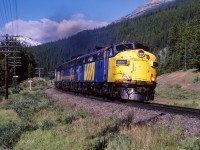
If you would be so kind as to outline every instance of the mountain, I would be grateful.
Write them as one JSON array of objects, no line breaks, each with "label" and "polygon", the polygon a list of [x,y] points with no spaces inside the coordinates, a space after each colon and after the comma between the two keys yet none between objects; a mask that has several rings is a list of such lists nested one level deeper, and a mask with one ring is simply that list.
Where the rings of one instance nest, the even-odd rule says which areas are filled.
[{"label": "mountain", "polygon": [[[62,63],[70,59],[75,56],[79,56],[88,53],[92,51],[94,47],[99,46],[106,46],[115,44],[119,43],[123,41],[136,41],[142,43],[147,46],[151,48],[155,54],[160,55],[159,50],[167,47],[169,31],[176,25],[179,25],[178,29],[183,27],[179,26],[185,23],[191,24],[190,25],[193,30],[192,25],[193,25],[197,16],[197,13],[200,7],[200,0],[176,0],[171,2],[168,0],[169,3],[165,5],[160,5],[152,10],[152,9],[141,15],[132,19],[129,19],[118,23],[114,23],[104,27],[92,30],[85,30],[65,39],[60,40],[53,42],[47,43],[34,47],[33,47],[32,51],[36,58],[39,66],[45,68],[46,72],[54,69]],[[163,66],[170,66],[165,63]],[[167,71],[165,67],[164,69],[165,73]],[[194,34],[194,31],[190,32]],[[190,46],[189,44],[186,45]]]},{"label": "mountain", "polygon": [[17,38],[17,42],[18,41],[22,44],[28,47],[33,46],[37,46],[43,44],[41,43],[36,41],[30,38],[22,36],[21,36]]},{"label": "mountain", "polygon": [[149,1],[143,5],[139,7],[139,8],[135,10],[131,13],[113,22],[116,23],[126,20],[131,19],[132,19],[141,15],[149,11],[151,11],[151,10],[156,8],[162,5],[168,4],[170,2],[177,1],[175,0],[151,0]]}]

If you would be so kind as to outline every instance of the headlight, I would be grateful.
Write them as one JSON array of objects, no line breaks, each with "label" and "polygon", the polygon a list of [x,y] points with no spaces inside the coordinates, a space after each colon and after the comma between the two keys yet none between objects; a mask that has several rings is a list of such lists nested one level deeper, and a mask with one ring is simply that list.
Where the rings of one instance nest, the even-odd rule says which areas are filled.
[{"label": "headlight", "polygon": [[122,77],[122,79],[126,80],[127,78],[127,76],[123,74]]},{"label": "headlight", "polygon": [[153,76],[153,74],[151,74],[151,81],[156,82],[156,77]]},{"label": "headlight", "polygon": [[138,53],[139,58],[140,57],[144,57],[145,55],[143,50],[139,50]]}]

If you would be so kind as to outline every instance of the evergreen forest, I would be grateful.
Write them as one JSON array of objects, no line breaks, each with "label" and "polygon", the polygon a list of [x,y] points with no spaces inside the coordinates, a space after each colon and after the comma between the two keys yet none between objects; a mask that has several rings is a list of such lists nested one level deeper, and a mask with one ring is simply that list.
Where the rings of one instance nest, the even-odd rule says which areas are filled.
[{"label": "evergreen forest", "polygon": [[[67,38],[52,42],[48,43],[32,48],[32,51],[36,57],[37,61],[40,66],[45,68],[45,72],[54,70],[57,66],[66,61],[71,59],[72,57],[82,55],[91,52],[95,46],[107,46],[125,41],[136,41],[144,44],[150,47],[153,53],[157,55],[159,63],[161,64],[159,68],[159,74],[183,69],[184,60],[183,62],[184,56],[183,58],[185,47],[186,47],[188,52],[187,57],[187,68],[190,68],[197,64],[197,57],[196,53],[198,50],[198,35],[200,28],[198,24],[200,15],[198,11],[200,7],[200,0],[178,0],[175,2],[167,4],[169,5],[164,5],[151,11],[146,13],[139,17],[117,23],[112,23],[105,27],[97,29],[91,30],[82,31],[75,35]],[[178,67],[174,66],[178,63]]]}]

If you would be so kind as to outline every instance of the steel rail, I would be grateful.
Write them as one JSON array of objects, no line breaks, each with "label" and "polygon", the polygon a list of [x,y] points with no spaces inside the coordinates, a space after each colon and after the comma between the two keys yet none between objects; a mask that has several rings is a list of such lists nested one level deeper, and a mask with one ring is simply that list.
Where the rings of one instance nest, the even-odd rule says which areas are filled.
[{"label": "steel rail", "polygon": [[166,114],[172,114],[186,116],[192,118],[199,118],[200,120],[200,109],[190,108],[185,107],[177,106],[162,104],[152,102],[148,102],[130,101],[125,100],[114,98],[116,99],[110,98],[104,98],[99,96],[89,95],[83,95],[78,93],[78,94],[73,92],[67,91],[67,92],[62,90],[56,89],[62,92],[64,92],[71,95],[76,96],[83,98],[93,99],[94,100],[107,102],[110,101],[123,105],[129,106],[131,107],[135,107],[143,109],[151,110],[155,111],[159,111]]}]

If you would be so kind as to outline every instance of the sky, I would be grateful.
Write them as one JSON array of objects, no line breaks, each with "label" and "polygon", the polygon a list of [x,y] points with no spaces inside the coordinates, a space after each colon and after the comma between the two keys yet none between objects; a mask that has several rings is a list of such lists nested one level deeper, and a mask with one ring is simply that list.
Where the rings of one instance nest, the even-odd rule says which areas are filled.
[{"label": "sky", "polygon": [[5,34],[20,35],[29,37],[37,41],[44,42],[53,41],[59,39],[66,38],[75,34],[83,30],[90,29],[99,28],[105,26],[114,21],[132,12],[136,9],[143,4],[149,0],[0,0],[0,34]]}]

